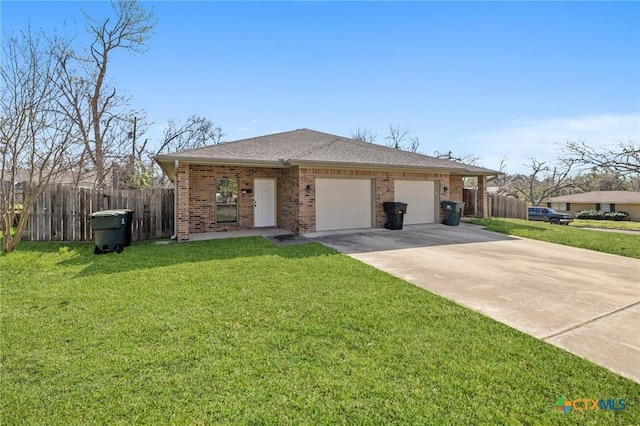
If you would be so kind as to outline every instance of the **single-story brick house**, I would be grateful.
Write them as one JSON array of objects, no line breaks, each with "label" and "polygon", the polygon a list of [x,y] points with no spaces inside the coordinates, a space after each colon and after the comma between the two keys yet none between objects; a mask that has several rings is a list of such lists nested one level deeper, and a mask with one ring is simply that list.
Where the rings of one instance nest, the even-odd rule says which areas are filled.
[{"label": "single-story brick house", "polygon": [[640,192],[628,191],[594,191],[554,197],[546,200],[548,206],[558,211],[574,214],[582,210],[596,210],[612,212],[619,211],[625,212],[629,214],[629,219],[633,221],[640,221]]},{"label": "single-story brick house", "polygon": [[440,208],[440,200],[463,200],[463,177],[478,177],[478,216],[486,216],[486,192],[487,176],[496,175],[496,171],[400,150],[307,129],[300,129],[158,156],[154,159],[174,183],[176,191],[176,238],[180,241],[188,240],[190,234],[274,227],[285,229],[297,234],[304,234],[318,231],[357,228],[382,228],[386,220],[383,201],[400,201],[408,204],[404,224],[440,222],[444,214]]}]

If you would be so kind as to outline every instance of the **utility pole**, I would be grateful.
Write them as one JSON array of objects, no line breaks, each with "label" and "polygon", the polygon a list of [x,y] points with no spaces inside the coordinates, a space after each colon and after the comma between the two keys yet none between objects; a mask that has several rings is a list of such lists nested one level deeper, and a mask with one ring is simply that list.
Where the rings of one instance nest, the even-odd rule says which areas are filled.
[{"label": "utility pole", "polygon": [[135,115],[133,118],[133,131],[128,132],[127,136],[132,139],[132,149],[130,157],[127,168],[128,170],[127,175],[128,173],[128,185],[131,185],[132,180],[135,174],[135,169],[136,147],[137,125],[137,118]]},{"label": "utility pole", "polygon": [[133,138],[132,149],[132,159],[135,159],[136,149],[136,145],[137,125],[137,118],[138,117],[134,116],[133,127],[133,133],[132,140]]}]

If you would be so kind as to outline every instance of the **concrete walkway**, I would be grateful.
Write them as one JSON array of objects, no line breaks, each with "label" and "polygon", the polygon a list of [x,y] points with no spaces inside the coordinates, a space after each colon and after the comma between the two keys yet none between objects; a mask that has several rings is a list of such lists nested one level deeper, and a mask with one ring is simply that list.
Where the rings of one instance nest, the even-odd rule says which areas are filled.
[{"label": "concrete walkway", "polygon": [[640,260],[485,231],[476,225],[462,223],[456,227],[435,224],[406,226],[400,231],[377,229],[310,234],[306,236],[371,265],[484,314],[496,320],[555,345],[640,383]]}]

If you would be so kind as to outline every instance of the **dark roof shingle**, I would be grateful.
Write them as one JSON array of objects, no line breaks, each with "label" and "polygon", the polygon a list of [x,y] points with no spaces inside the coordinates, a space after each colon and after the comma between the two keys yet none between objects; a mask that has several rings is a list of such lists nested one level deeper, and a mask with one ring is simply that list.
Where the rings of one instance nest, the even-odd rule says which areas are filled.
[{"label": "dark roof shingle", "polygon": [[442,170],[459,173],[470,173],[490,175],[499,173],[492,170],[392,148],[307,129],[291,131],[229,142],[170,154],[157,156],[155,160],[160,163],[177,160],[196,162],[203,162],[264,163],[281,166],[289,164],[315,164],[356,165],[363,166],[424,168]]}]

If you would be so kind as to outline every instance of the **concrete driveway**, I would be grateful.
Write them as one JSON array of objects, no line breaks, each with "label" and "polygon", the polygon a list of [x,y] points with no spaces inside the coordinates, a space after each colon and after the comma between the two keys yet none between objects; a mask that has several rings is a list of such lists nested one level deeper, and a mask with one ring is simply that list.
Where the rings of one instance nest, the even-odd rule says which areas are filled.
[{"label": "concrete driveway", "polygon": [[640,383],[640,260],[494,233],[475,225],[462,223],[456,227],[435,224],[406,226],[401,232],[382,229],[310,234],[306,236],[371,265],[484,314],[494,319],[594,362]]}]

